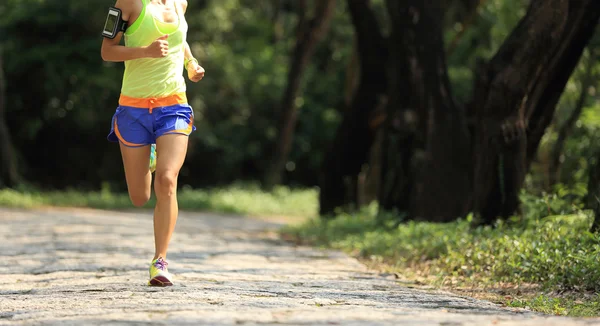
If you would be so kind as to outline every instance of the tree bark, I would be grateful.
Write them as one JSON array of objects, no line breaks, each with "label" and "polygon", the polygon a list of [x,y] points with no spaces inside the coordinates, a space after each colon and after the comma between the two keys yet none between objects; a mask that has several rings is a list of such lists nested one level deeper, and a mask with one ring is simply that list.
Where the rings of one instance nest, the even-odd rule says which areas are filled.
[{"label": "tree bark", "polygon": [[476,110],[475,144],[474,199],[474,210],[480,219],[479,223],[491,224],[497,217],[508,217],[516,211],[519,203],[518,196],[526,171],[526,161],[527,143],[525,131],[527,127],[526,114],[528,95],[540,73],[546,68],[550,60],[550,53],[557,48],[560,34],[563,28],[568,4],[568,0],[533,0],[526,15],[504,43],[498,52],[478,75],[477,83],[475,87],[474,106]]},{"label": "tree bark", "polygon": [[[347,64],[345,72],[344,97],[344,102],[343,109],[347,110],[351,107],[353,98],[357,88],[358,84],[360,71],[359,68],[359,59],[357,39],[356,34],[353,41],[352,50],[352,54],[350,59]],[[346,113],[345,111],[342,112]]]},{"label": "tree bark", "polygon": [[519,203],[519,194],[527,171],[536,153],[541,138],[552,119],[556,105],[569,78],[593,32],[598,20],[598,3],[593,0],[532,0],[527,13],[491,60],[478,74],[472,108],[476,112],[474,190],[474,210],[478,218],[478,223],[489,224],[499,217],[508,217],[517,211]]},{"label": "tree bark", "polygon": [[19,178],[17,166],[17,162],[15,152],[8,127],[5,120],[6,108],[6,85],[3,64],[3,50],[0,46],[0,151],[1,157],[0,164],[1,162],[0,171],[0,185],[4,184],[10,187],[14,186],[19,182]]},{"label": "tree bark", "polygon": [[471,184],[470,180],[471,164],[470,158],[471,148],[464,110],[454,103],[447,74],[446,60],[442,35],[443,1],[435,0],[386,0],[391,19],[392,29],[390,38],[389,97],[388,117],[386,121],[381,172],[380,207],[384,210],[407,212],[410,218],[440,222],[453,220],[466,215],[470,205]]},{"label": "tree bark", "polygon": [[297,30],[297,38],[295,47],[292,56],[288,75],[287,86],[284,92],[281,105],[281,118],[277,141],[269,167],[266,172],[264,182],[265,188],[270,188],[274,185],[281,183],[282,174],[290,151],[297,119],[297,112],[296,101],[299,94],[303,74],[307,66],[317,44],[324,35],[327,30],[335,8],[335,0],[321,0],[315,1],[316,10],[314,19],[307,19],[306,14],[306,0],[299,0],[300,14]]},{"label": "tree bark", "polygon": [[577,100],[575,106],[566,122],[559,128],[557,139],[553,147],[550,159],[548,171],[549,181],[550,188],[560,181],[560,174],[561,158],[563,154],[564,145],[575,124],[578,120],[584,108],[586,100],[588,97],[588,89],[595,80],[593,71],[594,71],[593,67],[596,63],[597,58],[595,57],[593,49],[591,50],[589,59],[586,65],[586,72],[581,82],[581,89]]},{"label": "tree bark", "polygon": [[335,209],[341,207],[356,208],[358,204],[356,188],[358,184],[358,176],[363,166],[368,160],[369,152],[376,132],[369,125],[369,116],[382,102],[382,98],[387,92],[386,66],[387,48],[376,17],[370,6],[370,0],[348,0],[348,6],[354,27],[359,61],[358,78],[358,85],[344,114],[343,120],[337,131],[331,147],[325,156],[321,170],[320,183],[320,212],[322,216],[333,213]]},{"label": "tree bark", "polygon": [[551,122],[557,105],[569,79],[576,67],[586,47],[592,39],[598,25],[600,17],[600,2],[593,0],[570,0],[566,26],[561,36],[559,49],[554,54],[550,66],[544,70],[542,76],[537,83],[530,101],[532,109],[528,118],[530,122],[527,132],[527,166],[529,166],[536,156],[540,141]]}]

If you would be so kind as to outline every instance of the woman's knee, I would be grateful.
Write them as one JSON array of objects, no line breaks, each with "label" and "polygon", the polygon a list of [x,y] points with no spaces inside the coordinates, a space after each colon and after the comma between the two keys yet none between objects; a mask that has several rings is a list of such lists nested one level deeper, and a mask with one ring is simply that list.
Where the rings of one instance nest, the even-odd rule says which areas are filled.
[{"label": "woman's knee", "polygon": [[177,172],[168,170],[164,171],[158,171],[157,169],[155,177],[155,191],[157,194],[157,196],[172,196],[176,191],[178,174]]},{"label": "woman's knee", "polygon": [[148,202],[150,198],[150,193],[139,193],[133,194],[135,193],[130,193],[130,199],[132,203],[135,207],[141,207],[145,205]]}]

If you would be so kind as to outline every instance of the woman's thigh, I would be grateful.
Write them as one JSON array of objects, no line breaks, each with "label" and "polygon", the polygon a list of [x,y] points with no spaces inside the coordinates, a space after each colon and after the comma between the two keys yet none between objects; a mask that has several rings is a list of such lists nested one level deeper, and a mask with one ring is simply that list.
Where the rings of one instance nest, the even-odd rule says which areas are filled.
[{"label": "woman's thigh", "polygon": [[182,134],[165,134],[165,135],[158,137],[156,141],[157,160],[156,173],[157,177],[162,174],[167,173],[177,175],[179,172],[185,160],[187,152],[189,136]]},{"label": "woman's thigh", "polygon": [[123,161],[126,179],[130,196],[136,206],[142,205],[149,199],[151,190],[151,182],[152,176],[149,168],[150,158],[150,145],[138,147],[130,147],[126,146],[122,143],[120,143],[120,147]]}]

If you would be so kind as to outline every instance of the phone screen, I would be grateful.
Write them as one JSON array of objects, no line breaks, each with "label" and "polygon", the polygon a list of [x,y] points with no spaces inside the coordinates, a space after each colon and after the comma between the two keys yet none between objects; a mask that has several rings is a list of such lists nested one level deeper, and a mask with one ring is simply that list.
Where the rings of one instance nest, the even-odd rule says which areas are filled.
[{"label": "phone screen", "polygon": [[113,12],[110,12],[107,18],[107,20],[104,28],[104,32],[108,34],[112,34],[114,32],[116,24],[117,24],[117,14]]}]

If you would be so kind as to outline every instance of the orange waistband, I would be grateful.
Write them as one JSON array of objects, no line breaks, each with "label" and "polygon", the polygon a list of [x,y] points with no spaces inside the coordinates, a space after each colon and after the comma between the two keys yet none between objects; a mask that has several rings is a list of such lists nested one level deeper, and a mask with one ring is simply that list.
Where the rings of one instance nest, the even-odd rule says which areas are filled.
[{"label": "orange waistband", "polygon": [[150,110],[157,107],[169,106],[179,104],[184,104],[188,103],[187,98],[185,93],[178,93],[173,95],[165,97],[159,98],[135,98],[126,96],[121,94],[119,101],[119,105],[140,108],[146,108]]}]

